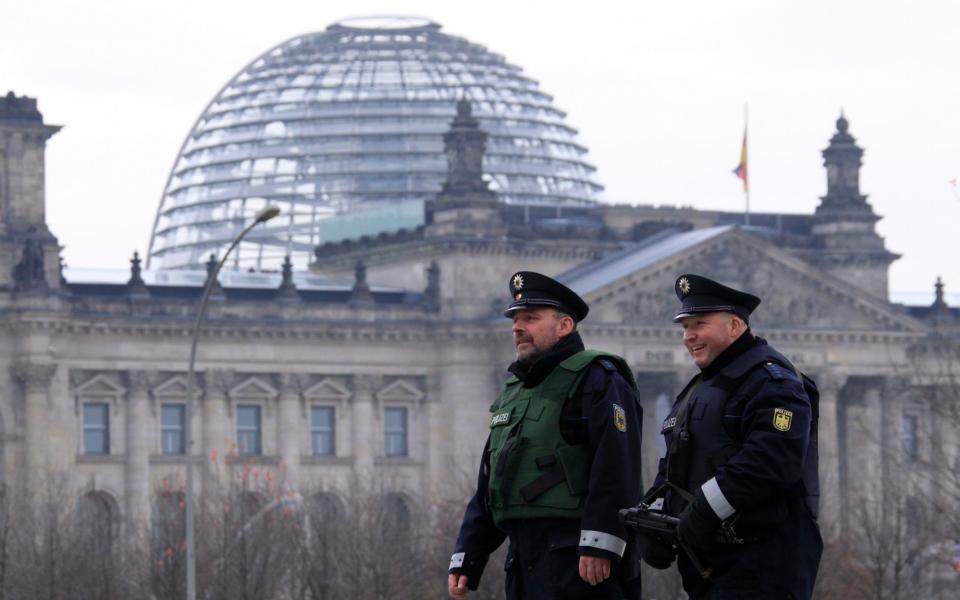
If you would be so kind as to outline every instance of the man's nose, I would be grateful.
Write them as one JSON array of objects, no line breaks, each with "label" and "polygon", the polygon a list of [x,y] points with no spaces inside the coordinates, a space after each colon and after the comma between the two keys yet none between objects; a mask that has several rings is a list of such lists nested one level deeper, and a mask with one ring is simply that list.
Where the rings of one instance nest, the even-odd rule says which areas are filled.
[{"label": "man's nose", "polygon": [[682,338],[684,342],[692,341],[696,336],[692,329],[684,329]]}]

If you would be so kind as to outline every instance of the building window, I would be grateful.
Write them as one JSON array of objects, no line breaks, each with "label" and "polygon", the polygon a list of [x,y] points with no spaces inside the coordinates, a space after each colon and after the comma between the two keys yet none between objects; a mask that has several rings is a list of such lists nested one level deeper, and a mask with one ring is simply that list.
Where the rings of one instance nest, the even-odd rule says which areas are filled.
[{"label": "building window", "polygon": [[109,555],[114,536],[114,529],[113,525],[114,515],[110,502],[103,494],[92,492],[83,495],[79,500],[76,507],[77,531],[81,536],[84,548],[90,551],[93,560],[101,559]]},{"label": "building window", "polygon": [[83,446],[85,454],[109,454],[109,405],[105,403],[84,403],[83,408]]},{"label": "building window", "polygon": [[185,454],[185,405],[181,404],[163,404],[161,408],[161,450],[163,455],[178,455]]},{"label": "building window", "polygon": [[236,410],[237,422],[237,436],[238,454],[248,456],[262,454],[261,439],[261,407],[256,405],[239,405]]},{"label": "building window", "polygon": [[386,456],[395,456],[399,457],[408,456],[408,431],[407,408],[403,407],[389,407],[384,409],[384,428],[385,440],[384,447]]},{"label": "building window", "polygon": [[918,423],[918,415],[907,414],[902,416],[902,442],[906,460],[909,462],[915,462],[919,457]]},{"label": "building window", "polygon": [[313,407],[311,410],[311,423],[312,453],[317,456],[331,456],[335,455],[335,407]]}]

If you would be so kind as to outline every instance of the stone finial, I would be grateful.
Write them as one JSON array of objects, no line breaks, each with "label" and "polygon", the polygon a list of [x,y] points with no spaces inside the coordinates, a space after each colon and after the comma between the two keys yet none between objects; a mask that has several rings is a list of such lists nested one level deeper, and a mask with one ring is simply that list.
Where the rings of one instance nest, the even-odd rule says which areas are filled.
[{"label": "stone finial", "polygon": [[950,309],[944,298],[944,285],[940,276],[938,276],[935,282],[935,299],[931,307],[936,312],[946,312]]},{"label": "stone finial", "polygon": [[849,123],[842,112],[836,123],[836,131],[830,140],[829,146],[822,153],[827,170],[827,194],[822,199],[818,212],[831,209],[846,211],[850,209],[873,213],[866,201],[866,197],[859,192],[859,176],[862,163],[863,149],[857,145],[856,140],[849,132]]},{"label": "stone finial", "polygon": [[282,276],[281,283],[277,291],[276,297],[278,300],[287,302],[300,300],[299,293],[293,280],[292,265],[291,256],[287,253],[282,264]]},{"label": "stone finial", "polygon": [[930,310],[929,316],[935,327],[942,323],[953,322],[956,318],[948,304],[946,304],[944,290],[945,286],[940,276],[938,276],[934,284],[935,290],[935,299]]},{"label": "stone finial", "polygon": [[45,290],[49,288],[49,284],[46,279],[45,268],[44,250],[43,245],[36,235],[36,227],[30,227],[23,245],[21,256],[13,271],[13,279],[15,287],[18,291],[28,291]]},{"label": "stone finial", "polygon": [[480,193],[494,203],[496,198],[489,190],[487,182],[483,180],[483,159],[487,135],[480,127],[479,122],[472,114],[472,109],[469,100],[461,99],[457,104],[457,114],[443,138],[448,165],[447,176],[440,197]]},{"label": "stone finial", "polygon": [[368,305],[373,305],[375,302],[374,298],[367,282],[366,266],[363,262],[358,260],[355,266],[355,280],[349,301],[351,304]]},{"label": "stone finial", "polygon": [[126,285],[128,295],[134,297],[148,297],[149,293],[141,274],[141,261],[137,251],[134,251],[133,257],[130,261],[131,266],[130,273],[130,278]]},{"label": "stone finial", "polygon": [[42,123],[43,118],[37,107],[37,103],[36,99],[25,96],[18,97],[11,89],[4,97],[0,98],[0,121],[24,121]]},{"label": "stone finial", "polygon": [[64,273],[64,269],[67,267],[61,254],[58,258],[58,269],[61,288],[64,288],[68,283],[66,279]]},{"label": "stone finial", "polygon": [[431,311],[438,311],[441,305],[440,282],[440,272],[439,267],[436,261],[432,261],[427,269],[427,285],[423,293],[422,303],[425,309]]},{"label": "stone finial", "polygon": [[847,134],[848,132],[849,123],[845,117],[843,109],[841,109],[840,115],[836,123],[837,132],[841,134]]},{"label": "stone finial", "polygon": [[[207,278],[205,282],[205,286],[209,283],[216,269],[218,263],[218,259],[212,252],[206,264]],[[217,279],[214,279],[211,286],[210,297],[212,299],[225,299],[225,294],[223,288]]]}]

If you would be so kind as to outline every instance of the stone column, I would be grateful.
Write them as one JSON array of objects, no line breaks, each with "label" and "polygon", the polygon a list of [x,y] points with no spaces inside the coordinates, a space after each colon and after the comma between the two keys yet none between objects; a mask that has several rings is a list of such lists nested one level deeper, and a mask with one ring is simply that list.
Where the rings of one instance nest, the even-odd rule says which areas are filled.
[{"label": "stone column", "polygon": [[24,430],[24,445],[23,449],[24,463],[23,478],[24,488],[30,498],[40,492],[49,473],[48,447],[50,443],[50,384],[57,369],[57,365],[28,363],[15,363],[12,367],[12,375],[21,387],[22,396],[17,404],[18,421],[22,422]]},{"label": "stone column", "polygon": [[304,438],[305,432],[309,432],[309,427],[303,427],[300,408],[300,382],[297,376],[292,374],[281,374],[279,378],[280,388],[280,395],[278,399],[277,438],[278,442],[277,449],[282,462],[285,466],[281,483],[291,489],[299,489],[300,477],[300,459],[301,449],[304,445]]},{"label": "stone column", "polygon": [[356,475],[362,479],[372,476],[375,450],[382,448],[382,421],[375,407],[374,393],[382,386],[382,377],[371,375],[360,375],[355,377],[355,388],[352,429],[352,453],[354,457],[354,466]]},{"label": "stone column", "polygon": [[434,379],[438,397],[431,402],[427,435],[431,443],[430,464],[430,479],[437,497],[446,499],[452,496],[460,500],[469,496],[475,488],[481,454],[489,431],[490,415],[489,408],[497,398],[506,372],[502,364],[493,364],[488,356],[476,357],[467,355],[456,359],[456,363],[444,365]]},{"label": "stone column", "polygon": [[902,419],[904,395],[909,383],[899,376],[885,376],[878,388],[880,411],[879,417],[880,421],[880,478],[881,492],[884,502],[892,502],[896,504],[883,507],[885,514],[893,514],[903,507],[895,505],[903,501],[908,489],[912,489],[917,493],[922,493],[915,483],[908,483],[906,478],[908,474],[904,467],[909,468],[903,461]]},{"label": "stone column", "polygon": [[229,371],[212,369],[205,372],[205,386],[202,402],[198,403],[203,409],[197,412],[202,415],[202,443],[196,446],[202,450],[201,462],[208,468],[203,469],[207,481],[215,485],[226,481],[227,471],[227,456],[236,452],[235,432],[228,431],[227,410],[230,400],[228,394],[233,382],[233,374]]},{"label": "stone column", "polygon": [[839,533],[840,519],[840,511],[842,504],[840,482],[840,455],[838,397],[846,381],[846,377],[832,372],[826,372],[818,376],[817,382],[820,395],[818,432],[819,473],[821,495],[820,500],[820,515],[819,520],[824,540],[834,539]]},{"label": "stone column", "polygon": [[661,428],[662,422],[662,415],[658,415],[658,404],[663,403],[671,407],[676,394],[680,390],[683,384],[679,382],[675,373],[647,372],[637,374],[641,405],[643,412],[642,435],[642,468],[644,491],[650,488],[656,476],[659,460],[663,456]]},{"label": "stone column", "polygon": [[845,529],[858,524],[851,520],[864,513],[864,509],[876,507],[864,507],[862,502],[879,500],[882,494],[880,437],[882,433],[880,383],[872,378],[859,378],[849,382],[844,389],[844,401],[841,411],[844,416],[843,427],[845,431],[841,469],[844,476],[840,481],[843,491],[842,502],[841,527]]},{"label": "stone column", "polygon": [[144,371],[132,371],[128,376],[127,408],[126,413],[126,450],[124,499],[128,526],[135,527],[146,522],[149,511],[149,458],[150,452],[148,378]]},{"label": "stone column", "polygon": [[423,434],[426,445],[425,463],[426,467],[426,480],[430,497],[437,498],[442,498],[442,487],[440,482],[443,478],[442,474],[452,462],[452,458],[449,454],[451,432],[444,428],[442,414],[445,408],[449,408],[449,401],[445,402],[440,374],[431,374],[426,377],[426,398],[422,405],[423,417]]}]

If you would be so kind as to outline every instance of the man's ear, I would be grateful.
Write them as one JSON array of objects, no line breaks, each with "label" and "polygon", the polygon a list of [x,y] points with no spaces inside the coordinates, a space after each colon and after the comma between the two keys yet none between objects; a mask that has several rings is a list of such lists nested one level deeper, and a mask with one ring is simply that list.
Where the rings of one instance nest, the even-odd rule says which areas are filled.
[{"label": "man's ear", "polygon": [[575,322],[572,317],[564,313],[559,312],[559,321],[560,327],[558,332],[561,337],[565,337],[574,331],[575,327]]},{"label": "man's ear", "polygon": [[734,338],[738,337],[746,330],[746,325],[744,321],[737,315],[733,314],[731,317],[731,333]]}]

